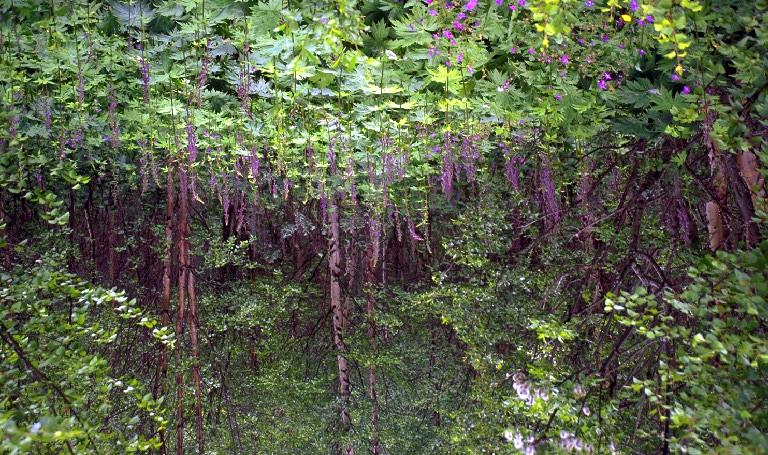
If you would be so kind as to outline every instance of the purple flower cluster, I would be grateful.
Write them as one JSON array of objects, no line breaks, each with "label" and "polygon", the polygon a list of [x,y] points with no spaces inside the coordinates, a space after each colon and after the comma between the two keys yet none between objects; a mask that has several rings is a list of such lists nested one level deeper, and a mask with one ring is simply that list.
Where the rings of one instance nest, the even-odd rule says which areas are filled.
[{"label": "purple flower cluster", "polygon": [[144,102],[147,103],[149,102],[150,92],[150,68],[149,63],[144,57],[140,57],[140,71],[142,83],[142,90]]},{"label": "purple flower cluster", "polygon": [[456,139],[449,133],[447,131],[444,135],[444,143],[442,149],[441,183],[441,187],[444,194],[449,198],[451,197],[454,174],[454,170],[453,153],[452,149]]},{"label": "purple flower cluster", "polygon": [[646,15],[648,16],[638,18],[637,20],[637,24],[642,27],[643,26],[650,23],[654,23],[654,17],[651,15]]},{"label": "purple flower cluster", "polygon": [[476,171],[476,164],[480,157],[480,153],[476,144],[481,140],[479,136],[475,135],[473,136],[463,136],[461,143],[460,156],[462,160],[464,171],[468,181],[472,181],[475,179]]},{"label": "purple flower cluster", "polygon": [[84,131],[82,127],[79,127],[70,132],[69,136],[64,142],[65,147],[73,150],[78,148],[83,145],[84,137]]},{"label": "purple flower cluster", "polygon": [[556,192],[551,169],[547,159],[543,158],[539,171],[539,178],[542,207],[545,218],[545,226],[550,228],[559,223],[561,217],[560,206]]},{"label": "purple flower cluster", "polygon": [[188,120],[186,125],[187,143],[186,149],[188,161],[191,163],[195,161],[198,153],[198,149],[196,137],[195,127],[193,123]]},{"label": "purple flower cluster", "polygon": [[598,88],[601,90],[607,90],[608,86],[608,81],[612,80],[612,76],[610,72],[604,72],[601,76],[597,81]]},{"label": "purple flower cluster", "polygon": [[85,99],[85,79],[81,69],[78,73],[78,83],[76,89],[77,98],[80,103],[84,103]]},{"label": "purple flower cluster", "polygon": [[335,140],[331,140],[328,145],[327,152],[327,158],[330,170],[333,176],[338,173],[338,169],[335,148]]},{"label": "purple flower cluster", "polygon": [[505,167],[505,175],[508,181],[516,192],[520,190],[520,166],[525,163],[525,157],[521,155],[513,156],[509,155]]},{"label": "purple flower cluster", "polygon": [[51,99],[47,97],[38,97],[35,102],[35,111],[42,117],[44,124],[45,130],[50,133],[52,125]]},{"label": "purple flower cluster", "polygon": [[586,452],[590,453],[594,452],[594,448],[589,444],[585,443],[584,441],[577,437],[573,433],[566,431],[561,431],[559,437],[560,435],[560,445],[565,451],[570,452]]}]

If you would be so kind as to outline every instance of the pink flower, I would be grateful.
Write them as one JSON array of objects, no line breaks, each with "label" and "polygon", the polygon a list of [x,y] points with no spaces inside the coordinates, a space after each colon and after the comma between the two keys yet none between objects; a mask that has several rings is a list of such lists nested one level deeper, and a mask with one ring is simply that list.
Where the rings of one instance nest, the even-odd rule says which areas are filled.
[{"label": "pink flower", "polygon": [[599,79],[598,82],[598,86],[600,90],[606,90],[607,88],[607,83],[605,80],[601,79]]},{"label": "pink flower", "polygon": [[560,62],[564,65],[568,65],[570,61],[569,55],[567,54],[565,54],[560,57]]},{"label": "pink flower", "polygon": [[685,85],[682,89],[682,94],[687,95],[691,93],[691,90],[689,86]]},{"label": "pink flower", "polygon": [[476,0],[471,0],[465,5],[464,9],[468,11],[470,11],[474,10],[477,6],[478,1]]}]

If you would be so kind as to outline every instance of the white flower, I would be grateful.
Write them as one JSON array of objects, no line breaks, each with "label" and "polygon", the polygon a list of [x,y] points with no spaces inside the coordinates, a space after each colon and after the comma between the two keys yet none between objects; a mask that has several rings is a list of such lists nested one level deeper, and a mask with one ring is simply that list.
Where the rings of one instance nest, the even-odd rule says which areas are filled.
[{"label": "white flower", "polygon": [[578,398],[583,398],[586,394],[586,392],[584,388],[581,384],[576,384],[573,391],[575,396]]},{"label": "white flower", "polygon": [[522,435],[518,432],[517,434],[516,432],[514,439],[513,444],[516,449],[520,450],[522,449],[524,444],[523,445]]},{"label": "white flower", "polygon": [[582,411],[585,416],[589,416],[591,415],[591,411],[589,407],[585,406],[582,409]]}]

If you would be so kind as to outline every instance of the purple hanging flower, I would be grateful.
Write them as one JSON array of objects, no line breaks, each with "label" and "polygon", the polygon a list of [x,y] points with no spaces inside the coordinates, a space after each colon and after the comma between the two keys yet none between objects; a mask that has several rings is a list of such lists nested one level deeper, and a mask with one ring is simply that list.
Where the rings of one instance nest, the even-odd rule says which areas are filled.
[{"label": "purple hanging flower", "polygon": [[509,156],[505,168],[505,175],[508,181],[516,192],[520,190],[520,167],[525,161],[525,157],[521,155],[516,156]]},{"label": "purple hanging flower", "polygon": [[449,198],[450,198],[452,191],[452,185],[454,174],[454,167],[452,155],[452,146],[455,140],[450,133],[445,133],[444,138],[443,157],[441,171],[441,187],[444,194]]},{"label": "purple hanging flower", "polygon": [[43,119],[45,130],[50,133],[52,126],[51,99],[46,97],[39,97],[35,102],[35,110]]},{"label": "purple hanging flower", "polygon": [[76,90],[77,98],[80,103],[84,103],[85,99],[85,79],[81,69],[78,73],[78,84]]},{"label": "purple hanging flower", "polygon": [[84,136],[84,131],[82,127],[79,127],[72,131],[69,136],[64,142],[65,147],[73,150],[79,148],[83,144]]},{"label": "purple hanging flower", "polygon": [[142,90],[144,102],[147,103],[149,102],[150,92],[150,69],[149,62],[145,58],[141,57],[140,60],[140,71],[142,83]]},{"label": "purple hanging flower", "polygon": [[187,158],[190,163],[194,162],[196,158],[198,153],[198,149],[196,141],[196,137],[195,128],[194,124],[188,120],[186,127],[187,140],[187,144],[186,149],[188,155]]},{"label": "purple hanging flower", "polygon": [[539,180],[541,187],[541,196],[543,204],[543,210],[545,217],[545,225],[551,227],[557,224],[560,220],[560,209],[554,183],[552,176],[552,172],[548,162],[549,161],[544,158],[539,173]]},{"label": "purple hanging flower", "polygon": [[463,137],[462,140],[460,153],[463,163],[464,170],[468,181],[472,181],[475,179],[476,171],[476,163],[480,158],[480,154],[477,146],[478,136],[470,136],[468,137]]}]

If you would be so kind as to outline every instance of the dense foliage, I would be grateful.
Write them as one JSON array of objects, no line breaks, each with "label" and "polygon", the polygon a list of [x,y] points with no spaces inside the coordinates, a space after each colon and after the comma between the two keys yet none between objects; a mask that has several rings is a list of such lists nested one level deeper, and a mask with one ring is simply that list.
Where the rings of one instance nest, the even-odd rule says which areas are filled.
[{"label": "dense foliage", "polygon": [[765,179],[768,156],[768,2],[732,0],[412,0],[262,1],[196,0],[114,1],[1,0],[0,22],[0,451],[4,453],[329,453],[734,453],[768,452],[768,213]]}]

